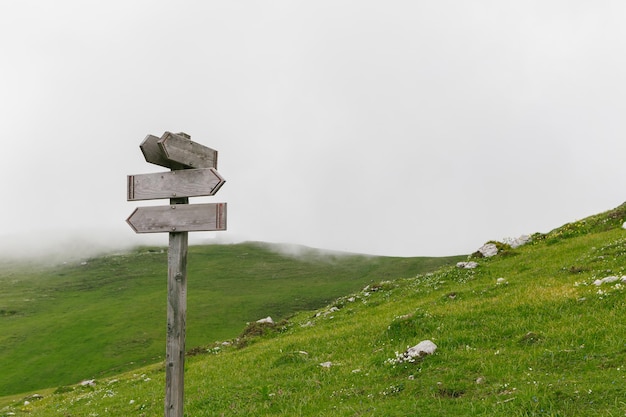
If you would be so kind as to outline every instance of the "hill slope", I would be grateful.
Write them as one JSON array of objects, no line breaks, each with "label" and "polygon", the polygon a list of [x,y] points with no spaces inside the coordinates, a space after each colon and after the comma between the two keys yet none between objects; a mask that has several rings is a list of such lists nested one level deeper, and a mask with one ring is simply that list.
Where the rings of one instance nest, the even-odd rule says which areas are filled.
[{"label": "hill slope", "polygon": [[[186,415],[193,416],[443,416],[544,416],[625,415],[624,388],[626,374],[625,284],[621,280],[625,273],[626,231],[620,227],[626,218],[626,205],[606,213],[566,225],[544,235],[534,235],[532,243],[513,249],[500,244],[501,252],[494,257],[473,259],[479,264],[473,269],[442,267],[439,271],[395,280],[384,279],[357,292],[340,298],[318,311],[298,313],[287,322],[264,328],[254,325],[234,344],[207,346],[202,354],[188,358],[186,377]],[[23,399],[4,411],[17,415],[70,416],[119,415],[155,416],[162,414],[164,375],[161,363],[136,372],[96,381],[94,386],[68,387],[25,405]],[[403,362],[401,352],[423,340],[432,340],[438,347],[435,354]]]},{"label": "hill slope", "polygon": [[[73,383],[88,378],[101,377],[159,361],[165,350],[167,271],[167,252],[161,248],[142,248],[123,255],[106,256],[49,268],[5,262],[0,266],[0,361],[2,368],[0,379],[0,396]],[[454,262],[457,258],[397,258],[331,253],[300,247],[290,255],[279,254],[280,246],[254,243],[231,245],[191,246],[188,259],[188,292],[187,345],[189,349],[218,340],[230,339],[240,333],[246,323],[269,315],[278,320],[300,310],[320,307],[337,297],[376,280],[399,276],[411,276],[417,272],[431,270],[442,264]]]}]

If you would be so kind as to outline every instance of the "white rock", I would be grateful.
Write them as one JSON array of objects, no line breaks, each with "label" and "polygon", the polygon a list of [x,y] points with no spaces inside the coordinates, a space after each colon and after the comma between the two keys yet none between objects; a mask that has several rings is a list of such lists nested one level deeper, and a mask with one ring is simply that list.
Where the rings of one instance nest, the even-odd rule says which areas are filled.
[{"label": "white rock", "polygon": [[501,277],[502,278],[498,278],[496,281],[497,284],[505,284],[507,282],[506,279]]},{"label": "white rock", "polygon": [[495,256],[498,252],[497,246],[493,243],[487,243],[477,250],[485,257],[490,257]]},{"label": "white rock", "polygon": [[325,311],[321,311],[317,313],[316,313],[315,317],[326,316],[327,316],[335,312],[340,311],[338,310],[340,309],[335,306],[334,306],[329,309]]},{"label": "white rock", "polygon": [[510,238],[504,239],[504,243],[505,243],[509,244],[512,248],[516,248],[523,245],[527,243],[531,240],[531,237],[527,235],[521,235],[520,237],[516,238]]},{"label": "white rock", "polygon": [[81,386],[88,386],[95,387],[96,385],[95,379],[90,379],[92,380],[85,380],[80,383]]},{"label": "white rock", "polygon": [[[605,283],[609,283],[614,282],[620,280],[620,279],[619,277],[615,276],[611,276],[595,280],[593,283],[594,285],[599,286]],[[623,278],[622,276],[621,280],[623,281],[624,276]]]},{"label": "white rock", "polygon": [[622,226],[623,229],[626,229],[626,222],[624,222]]},{"label": "white rock", "polygon": [[326,362],[320,363],[320,366],[326,368],[330,368],[332,366],[332,362],[328,361]]},{"label": "white rock", "polygon": [[265,324],[263,323],[270,324],[274,324],[274,323],[273,319],[269,316],[268,317],[258,320],[257,319],[257,324],[258,323]]},{"label": "white rock", "polygon": [[406,351],[406,355],[410,357],[420,357],[432,354],[436,351],[438,345],[429,340],[425,340],[410,348]]},{"label": "white rock", "polygon": [[466,269],[473,269],[477,267],[478,265],[478,263],[473,261],[470,261],[466,262],[459,262],[455,265],[459,268]]}]

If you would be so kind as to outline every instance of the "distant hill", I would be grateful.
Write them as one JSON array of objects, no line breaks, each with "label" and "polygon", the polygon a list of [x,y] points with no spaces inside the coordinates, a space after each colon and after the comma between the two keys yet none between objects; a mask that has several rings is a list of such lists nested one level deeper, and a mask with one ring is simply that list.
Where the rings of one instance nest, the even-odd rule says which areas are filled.
[{"label": "distant hill", "polygon": [[[304,292],[325,276],[341,282],[346,269],[363,278],[363,282],[351,281],[358,289],[348,290],[321,307],[283,315],[287,319],[264,324],[252,322],[234,338],[196,347],[188,356],[185,377],[185,411],[188,416],[299,416],[303,417],[358,416],[601,416],[625,415],[626,353],[626,260],[626,204],[615,209],[559,227],[546,234],[533,234],[530,243],[514,248],[504,242],[493,242],[499,252],[490,258],[476,254],[456,265],[455,258],[446,259],[447,264],[430,272],[408,273],[419,265],[419,260],[355,257],[291,261],[256,244],[212,248],[204,255],[195,254],[190,264],[198,265],[190,295],[209,271],[220,276],[222,269],[211,260],[237,252],[237,264],[251,275],[240,275],[250,285],[266,278],[253,292],[268,288],[285,294],[284,301]],[[164,364],[156,359],[154,364],[110,377],[95,376],[95,381],[1,399],[0,415],[72,416],[119,415],[155,416],[163,414]],[[110,259],[99,259],[49,278],[86,290],[96,280],[88,279],[74,285],[77,276],[89,277],[81,266],[144,274],[160,257],[143,249],[130,255],[133,267],[118,257],[116,267]],[[150,303],[135,300],[144,287],[117,293],[122,281],[108,287],[124,305],[135,302],[145,308]],[[214,277],[207,292],[233,296],[232,283],[223,285]],[[307,268],[319,271],[305,278],[306,286],[288,286],[292,282]],[[251,312],[254,318],[273,315],[271,302]],[[229,305],[246,306],[253,297],[229,298]],[[426,346],[429,352],[412,357],[418,346]],[[60,369],[70,369],[78,358],[72,358]],[[82,336],[81,345],[86,346],[94,336]],[[110,346],[106,344],[99,347],[101,355]],[[28,308],[26,301],[17,311]],[[161,310],[162,300],[154,301]],[[302,301],[296,308],[307,308]]]},{"label": "distant hill", "polygon": [[[82,379],[106,376],[158,361],[164,356],[165,346],[167,275],[167,248],[145,247],[123,254],[98,257],[51,267],[5,260],[0,267],[0,361],[3,365],[0,380],[0,396],[77,382]],[[323,251],[301,246],[258,243],[227,245],[191,246],[188,258],[188,291],[187,344],[188,349],[237,336],[247,323],[269,315],[279,321],[298,311],[317,308],[344,294],[358,289],[369,283],[401,276],[410,276],[454,262],[459,257],[437,258],[391,258]]]}]

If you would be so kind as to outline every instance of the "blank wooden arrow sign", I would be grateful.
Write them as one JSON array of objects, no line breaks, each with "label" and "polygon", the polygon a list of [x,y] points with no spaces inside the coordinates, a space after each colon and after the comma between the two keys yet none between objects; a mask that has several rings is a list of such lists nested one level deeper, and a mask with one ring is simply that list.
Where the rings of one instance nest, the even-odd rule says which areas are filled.
[{"label": "blank wooden arrow sign", "polygon": [[210,203],[208,204],[173,204],[165,206],[157,206],[139,207],[130,215],[126,221],[136,233],[182,232],[197,231],[221,231],[226,230],[226,203]]},{"label": "blank wooden arrow sign", "polygon": [[192,141],[187,137],[181,134],[173,134],[169,132],[165,133],[157,143],[161,148],[166,159],[175,163],[181,164],[188,168],[217,168],[217,151]]},{"label": "blank wooden arrow sign", "polygon": [[186,134],[182,133],[174,134],[170,132],[165,132],[161,138],[149,134],[139,146],[147,162],[175,170],[199,168],[217,168],[217,151],[192,141]]},{"label": "blank wooden arrow sign", "polygon": [[128,201],[147,200],[165,198],[173,198],[207,196],[215,195],[225,182],[224,178],[213,168],[179,170],[167,172],[135,175],[128,175]]}]

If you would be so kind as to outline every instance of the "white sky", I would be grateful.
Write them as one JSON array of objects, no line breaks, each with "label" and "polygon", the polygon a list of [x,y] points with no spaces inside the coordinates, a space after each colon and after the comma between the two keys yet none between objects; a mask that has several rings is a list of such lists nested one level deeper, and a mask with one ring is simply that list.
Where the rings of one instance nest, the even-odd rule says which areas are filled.
[{"label": "white sky", "polygon": [[[185,131],[197,142],[219,150],[219,171],[228,181],[215,197],[194,199],[190,202],[227,201],[229,229],[217,238],[227,241],[255,240],[301,244],[328,249],[397,256],[448,255],[473,252],[487,240],[547,231],[564,223],[613,208],[625,201],[626,156],[626,2],[622,0],[498,0],[376,1],[368,0],[168,1],[0,0],[0,66],[1,190],[4,200],[0,208],[2,250],[31,250],[47,247],[74,249],[94,241],[121,247],[146,242],[167,245],[167,234],[136,235],[124,221],[137,206],[168,202],[126,202],[126,175],[165,170],[145,162],[138,146],[146,135]],[[217,232],[192,233],[192,243],[216,238]]]}]

